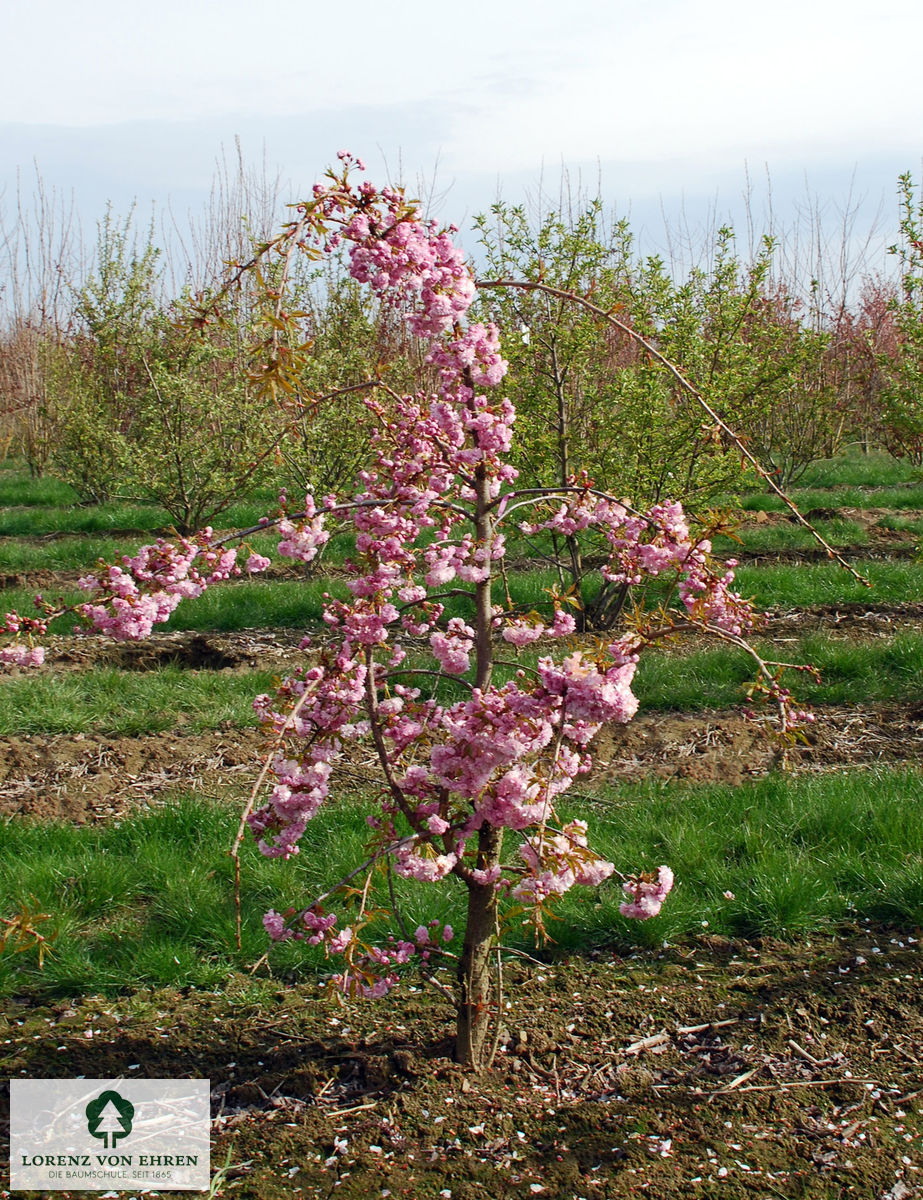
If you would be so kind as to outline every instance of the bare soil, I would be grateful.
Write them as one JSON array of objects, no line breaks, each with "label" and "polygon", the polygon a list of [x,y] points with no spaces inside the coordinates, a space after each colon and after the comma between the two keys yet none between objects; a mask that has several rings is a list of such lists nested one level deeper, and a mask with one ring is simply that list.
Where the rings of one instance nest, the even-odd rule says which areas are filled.
[{"label": "bare soil", "polygon": [[[238,983],[221,994],[169,990],[50,1003],[26,996],[0,1005],[0,1071],[9,1076],[208,1077],[213,1096],[213,1169],[231,1160],[220,1195],[266,1200],[288,1197],[520,1198],[658,1197],[908,1200],[923,1195],[923,1012],[920,935],[860,927],[798,944],[716,940],[620,958],[609,951],[547,963],[513,960],[505,965],[505,1003],[493,1069],[475,1077],[451,1061],[451,1011],[439,995],[407,986],[379,1003],[337,1006],[312,984]],[[8,1100],[0,1092],[0,1139],[4,1134]]]},{"label": "bare soil", "polygon": [[[182,790],[214,795],[249,789],[258,774],[262,745],[260,730],[228,727],[200,733],[171,732],[137,736],[75,735],[28,735],[0,738],[0,816],[24,816],[84,823],[117,818],[140,806],[156,805],[167,793]],[[596,740],[593,774],[580,786],[583,793],[600,784],[654,777],[735,784],[766,773],[778,762],[779,747],[739,710],[696,713],[643,713],[627,726],[607,727]],[[788,765],[797,770],[829,770],[857,764],[919,762],[923,756],[923,706],[880,705],[816,709],[816,723],[806,732],[810,742],[788,751]],[[340,770],[339,784],[361,788],[376,782],[376,768],[359,749]]]}]

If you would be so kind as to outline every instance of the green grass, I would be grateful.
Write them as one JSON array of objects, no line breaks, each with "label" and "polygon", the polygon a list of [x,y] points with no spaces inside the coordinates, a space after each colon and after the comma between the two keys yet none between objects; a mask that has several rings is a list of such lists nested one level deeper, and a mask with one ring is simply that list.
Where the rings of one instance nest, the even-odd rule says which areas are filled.
[{"label": "green grass", "polygon": [[[688,940],[703,932],[740,936],[803,934],[860,916],[909,928],[923,924],[923,824],[918,803],[923,779],[917,772],[878,769],[841,775],[777,776],[736,787],[651,783],[601,792],[591,801],[569,800],[561,815],[589,818],[593,847],[625,872],[671,864],[678,884],[660,916],[646,923],[628,922],[617,913],[622,894],[615,878],[592,893],[578,887],[565,900],[552,930],[556,952],[608,944],[626,947]],[[0,914],[14,913],[23,902],[50,916],[41,931],[58,936],[41,972],[31,953],[0,956],[0,991],[33,990],[69,994],[186,984],[214,987],[233,971],[256,961],[267,948],[260,917],[268,909],[306,902],[360,862],[368,833],[362,801],[330,803],[309,826],[299,856],[287,863],[261,858],[248,838],[244,846],[242,878],[243,947],[235,950],[232,866],[227,856],[238,818],[237,805],[179,796],[159,810],[135,814],[118,825],[82,827],[17,820],[0,823]],[[433,917],[461,930],[463,892],[451,879],[441,888],[398,881],[401,907],[409,927]],[[272,946],[269,959],[275,974],[323,969],[322,956],[301,942]],[[514,947],[529,943],[516,919],[502,935]]]},{"label": "green grass", "polygon": [[217,727],[223,722],[246,726],[256,724],[252,708],[253,697],[272,688],[272,672],[217,672],[189,670],[170,665],[147,671],[121,671],[114,668],[94,668],[80,672],[28,674],[8,677],[0,681],[0,735],[72,733],[95,731],[110,734],[138,734],[171,730],[179,724],[193,732]]},{"label": "green grass", "polygon": [[923,535],[923,519],[917,518],[889,515],[879,519],[878,524],[881,528],[899,532]]},{"label": "green grass", "polygon": [[0,476],[0,507],[13,506],[71,506],[77,503],[78,497],[72,488],[62,481],[51,477],[32,478],[27,472],[1,471]]},{"label": "green grass", "polygon": [[[839,603],[863,602],[871,604],[916,602],[923,599],[923,563],[908,561],[859,560],[850,564],[873,585],[869,588],[857,581],[844,569],[834,563],[741,565],[735,569],[736,589],[744,596],[753,598],[758,609],[781,608]],[[515,572],[510,578],[514,599],[519,603],[547,610],[548,600],[546,590],[558,580],[553,570]],[[662,589],[656,582],[648,585],[645,594],[648,604],[656,603],[662,596]],[[599,585],[598,575],[587,580],[586,597],[592,599]]]},{"label": "green grass", "polygon": [[[753,598],[758,609],[865,602],[870,604],[918,602],[923,596],[923,563],[908,561],[857,561],[852,565],[874,585],[868,589],[835,564],[776,564],[736,568],[737,589],[745,596]],[[325,591],[340,598],[347,594],[342,581],[318,578],[275,582],[252,579],[210,589],[199,598],[183,602],[163,628],[169,630],[230,631],[254,628],[312,628],[320,624]],[[510,584],[513,600],[525,608],[548,609],[548,589],[557,583],[557,574],[549,569],[511,573]],[[27,615],[33,613],[34,588],[8,588],[0,593],[3,609]],[[45,599],[72,604],[87,600],[87,596],[71,586],[44,590]],[[457,596],[446,601],[446,616],[471,617],[471,603]],[[52,633],[70,633],[76,623],[72,615],[53,622]],[[591,600],[600,582],[591,578],[586,587],[586,598]],[[652,586],[647,595],[656,601],[657,590]],[[503,596],[498,582],[497,600]]]},{"label": "green grass", "polygon": [[[815,509],[862,508],[876,507],[898,510],[923,508],[923,485],[872,488],[848,487],[833,487],[829,489],[795,488],[788,493],[790,498],[804,515]],[[737,503],[743,511],[789,512],[782,499],[773,493],[757,493],[740,497]]]},{"label": "green grass", "polygon": [[[38,501],[43,492],[37,488],[31,505],[17,500],[0,507],[0,536],[15,537],[42,537],[51,534],[104,533],[115,530],[136,532],[142,535],[171,529],[174,521],[164,509],[153,503],[131,502],[117,502],[95,505],[76,505],[56,501],[50,488],[44,503]],[[254,498],[236,503],[211,520],[214,527],[231,530],[257,524],[260,519],[278,509],[276,499],[259,494]],[[7,484],[6,495],[16,492]],[[43,484],[55,481],[37,481]]]},{"label": "green grass", "polygon": [[321,621],[325,592],[342,597],[346,595],[345,587],[335,582],[320,578],[301,581],[270,582],[256,579],[227,586],[210,588],[201,596],[180,605],[164,628],[171,630],[206,630],[229,631],[251,628],[305,628],[318,625]]},{"label": "green grass", "polygon": [[[714,552],[731,557],[741,551],[756,553],[771,551],[813,549],[818,547],[818,542],[808,529],[798,524],[773,524],[760,527],[752,527],[739,531],[736,537],[717,536],[712,540]],[[845,519],[814,521],[815,528],[828,543],[834,546],[861,545],[869,541],[868,528],[857,521]]]},{"label": "green grass", "polygon": [[[321,623],[325,592],[342,599],[349,595],[342,581],[318,576],[299,580],[269,581],[257,577],[210,588],[201,597],[182,602],[162,630],[230,631],[253,628],[299,628],[316,627]],[[510,575],[511,593],[515,602],[528,608],[549,606],[548,590],[557,582],[557,574],[549,569]],[[0,592],[0,601],[6,610],[30,615],[34,610],[35,589],[9,588]],[[88,596],[72,586],[64,586],[59,589],[45,589],[43,593],[47,601],[73,604],[86,601]],[[472,603],[461,596],[446,600],[446,616],[472,617]],[[75,619],[72,615],[57,619],[51,626],[52,633],[69,633],[74,627]],[[592,583],[587,595],[594,594]],[[498,601],[502,585],[498,583]]]},{"label": "green grass", "polygon": [[880,487],[921,482],[921,469],[904,460],[897,459],[883,451],[874,451],[864,455],[855,447],[851,452],[832,459],[820,460],[812,464],[798,482],[801,487],[817,488],[842,486],[863,487]]},{"label": "green grass", "polygon": [[[211,588],[199,597],[182,602],[168,621],[156,630],[232,631],[251,628],[306,628],[320,624],[325,591],[341,597],[346,594],[342,583],[319,578],[302,581],[281,581],[247,580]],[[0,591],[0,602],[5,610],[27,615],[34,613],[35,588],[11,588]],[[72,605],[88,601],[88,595],[70,585],[57,589],[45,588],[42,593],[48,602]],[[56,619],[50,626],[51,633],[64,634],[73,631],[77,619],[71,614]]]},{"label": "green grass", "polygon": [[[908,702],[923,697],[923,634],[901,633],[891,638],[861,642],[818,632],[785,643],[783,647],[756,640],[755,647],[767,661],[781,658],[790,663],[814,665],[820,673],[820,683],[809,673],[790,672],[786,681],[800,702],[813,706],[854,704],[858,693],[865,702]],[[750,704],[745,688],[756,678],[756,666],[751,656],[740,650],[712,642],[702,648],[675,652],[650,649],[642,653],[633,686],[642,710],[694,712]],[[431,675],[412,672],[432,670],[432,661],[424,654],[410,653],[401,668],[407,673],[399,681],[447,705],[467,696],[467,691],[453,676],[435,682]],[[517,654],[510,648],[496,652],[501,662],[494,668],[493,683],[498,686],[515,677],[517,668],[533,670],[544,649],[529,648]]]},{"label": "green grass", "polygon": [[12,572],[83,570],[94,567],[100,557],[111,563],[117,563],[124,554],[132,554],[137,548],[137,543],[130,543],[123,537],[63,536],[41,541],[11,539],[0,542],[0,570]]},{"label": "green grass", "polygon": [[853,602],[870,604],[918,602],[923,598],[923,564],[911,561],[855,561],[850,565],[873,584],[871,588],[865,587],[840,566],[832,563],[810,564],[775,564],[756,567],[740,566],[735,570],[736,588],[742,595],[753,598],[758,609],[792,607]]},{"label": "green grass", "polygon": [[623,943],[683,940],[703,930],[728,936],[786,935],[821,930],[836,922],[860,917],[915,928],[923,921],[923,817],[920,806],[923,778],[918,771],[874,769],[838,774],[770,777],[738,786],[647,783],[624,788],[618,796],[602,796],[592,809],[593,844],[625,872],[669,863],[677,876],[677,888],[659,917],[647,923],[628,925],[617,916],[618,895],[606,885],[594,905],[573,893],[553,934],[561,946],[593,945],[606,938]]},{"label": "green grass", "polygon": [[111,504],[98,506],[76,507],[42,506],[26,507],[7,507],[0,509],[0,536],[13,537],[36,537],[59,533],[106,533],[113,530],[135,530],[147,534],[166,527],[170,524],[168,515],[160,508],[136,504]]},{"label": "green grass", "polygon": [[[123,556],[135,554],[142,543],[142,537],[115,537],[65,536],[46,540],[24,540],[12,539],[0,541],[0,571],[14,572],[87,570],[95,567],[101,557],[108,563],[120,563]],[[258,552],[273,557],[279,538],[264,533],[247,538],[247,545]],[[246,550],[241,561],[246,561]]]},{"label": "green grass", "polygon": [[[821,672],[819,684],[810,674],[791,672],[786,682],[801,702],[811,705],[835,705],[854,704],[859,696],[864,703],[912,700],[923,696],[923,634],[903,633],[889,639],[864,642],[833,638],[824,633],[814,633],[780,647],[757,642],[756,647],[767,660],[783,658],[789,663],[812,664]],[[753,660],[741,650],[721,646],[685,653],[680,660],[667,654],[654,652],[642,656],[633,687],[643,709],[691,711],[732,706],[746,701],[744,687],[756,677]]]},{"label": "green grass", "polygon": [[[254,695],[271,689],[273,674],[267,671],[206,671],[168,665],[144,672],[102,667],[67,673],[42,672],[8,676],[0,681],[0,735],[96,732],[128,734],[153,733],[182,726],[193,731],[216,728],[224,721],[240,726],[255,724],[251,705]],[[901,633],[891,638],[857,642],[816,632],[784,646],[784,657],[787,662],[814,664],[822,674],[820,684],[807,674],[792,674],[788,680],[799,701],[811,705],[853,704],[859,694],[865,702],[908,701],[920,698],[923,673],[923,634]],[[680,654],[651,650],[642,655],[633,687],[643,710],[698,711],[746,703],[745,686],[756,676],[751,657],[732,647],[714,645]],[[441,703],[452,703],[468,693],[451,677],[436,685],[431,675],[412,675],[414,668],[432,669],[432,663],[426,655],[409,655],[401,682],[437,696]],[[496,667],[495,684],[514,677],[517,667],[532,668],[540,651],[528,650],[517,657],[511,650],[498,656],[510,664]],[[779,657],[779,648],[769,643],[756,643],[766,659]]]}]

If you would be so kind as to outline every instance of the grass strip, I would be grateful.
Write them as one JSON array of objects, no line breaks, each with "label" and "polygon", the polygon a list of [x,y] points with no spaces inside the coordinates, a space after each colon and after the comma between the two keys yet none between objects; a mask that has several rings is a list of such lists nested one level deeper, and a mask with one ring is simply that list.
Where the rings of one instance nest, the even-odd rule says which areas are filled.
[{"label": "grass strip", "polygon": [[872,584],[868,589],[835,563],[743,565],[735,570],[736,588],[742,595],[753,598],[758,609],[788,608],[845,603],[910,603],[919,601],[923,595],[923,563],[911,561],[861,560],[851,563],[856,571]]},{"label": "grass strip", "polygon": [[[271,688],[273,675],[266,671],[208,671],[166,665],[143,672],[98,666],[81,671],[12,674],[0,679],[0,735],[100,732],[110,734],[155,733],[182,725],[195,731],[216,728],[225,721],[244,726],[253,724],[252,697]],[[904,632],[890,638],[859,642],[818,632],[784,645],[784,661],[816,665],[822,676],[819,684],[808,674],[790,675],[789,682],[800,702],[813,706],[854,704],[858,695],[866,703],[919,700],[923,663],[923,634]],[[731,707],[746,702],[745,686],[756,676],[752,658],[733,647],[712,646],[678,654],[654,650],[642,655],[633,687],[643,710],[686,711]],[[433,664],[422,655],[409,654],[401,681],[449,705],[468,693],[453,677],[436,684],[430,675],[413,675],[414,668],[430,670]],[[514,676],[518,667],[533,668],[540,651],[531,650],[496,666],[494,680],[497,685]],[[781,652],[770,643],[758,643],[758,650],[769,660]],[[294,669],[300,657],[292,653],[291,665]]]},{"label": "grass strip", "polygon": [[[923,925],[923,824],[919,772],[876,769],[820,776],[775,776],[734,788],[673,782],[632,785],[563,803],[561,816],[590,818],[593,846],[625,872],[671,864],[678,884],[659,917],[645,923],[626,921],[618,912],[622,892],[615,877],[593,892],[578,887],[566,897],[552,926],[551,954],[603,945],[625,948],[691,940],[704,931],[727,936],[800,935],[860,917],[908,928]],[[239,807],[186,796],[113,825],[84,827],[15,820],[0,823],[0,914],[14,914],[23,903],[50,916],[42,931],[58,936],[41,972],[30,954],[0,956],[0,991],[37,990],[54,994],[111,993],[128,987],[178,985],[213,986],[267,951],[261,914],[311,899],[361,861],[368,833],[361,801],[329,803],[308,827],[299,856],[287,863],[262,858],[248,839],[243,851],[243,948],[234,947],[233,871],[228,855]],[[460,886],[438,889],[398,880],[401,909],[409,928],[434,917],[461,927],[463,894]],[[269,959],[276,977],[325,968],[321,954],[301,942],[272,946]],[[529,937],[515,917],[501,934],[507,945],[529,946]],[[508,835],[507,861],[515,862],[515,837]]]},{"label": "grass strip", "polygon": [[[112,530],[135,531],[140,535],[149,535],[156,531],[168,531],[175,525],[172,517],[162,508],[154,503],[124,502],[80,506],[76,505],[64,506],[53,501],[46,504],[0,506],[0,536],[17,537],[39,537],[56,534],[105,533]],[[257,524],[261,517],[272,514],[278,507],[276,499],[260,496],[236,503],[211,520],[212,526],[229,529],[244,528]]]},{"label": "grass strip", "polygon": [[[789,673],[787,683],[801,702],[810,705],[853,705],[860,696],[864,703],[909,701],[921,697],[920,674],[923,669],[923,635],[905,632],[886,640],[859,642],[818,632],[785,644],[783,653],[770,643],[756,643],[757,650],[768,660],[784,656],[785,662],[814,665],[820,673],[820,683],[807,673]],[[719,646],[685,653],[681,658],[655,652],[642,656],[633,687],[643,709],[690,711],[731,706],[745,702],[745,686],[755,678],[753,659],[744,652],[731,647]]]},{"label": "grass strip", "polygon": [[[784,550],[812,550],[818,547],[817,541],[806,527],[794,524],[776,524],[742,529],[734,537],[719,535],[712,539],[713,548],[716,553],[730,557],[739,552],[757,553]],[[862,546],[871,539],[868,527],[856,521],[845,519],[816,521],[814,526],[829,544],[835,546]]]},{"label": "grass strip", "polygon": [[841,455],[833,459],[818,460],[809,467],[799,481],[800,486],[807,488],[821,488],[841,486],[864,487],[880,487],[919,482],[921,478],[921,470],[905,459],[898,459],[883,451],[873,451],[868,453],[854,452]]},{"label": "grass strip", "polygon": [[[818,509],[861,508],[873,507],[898,510],[923,508],[923,485],[868,488],[837,486],[825,489],[811,488],[794,488],[788,494],[803,515]],[[788,512],[784,502],[775,494],[758,493],[741,496],[736,502],[743,511]]]},{"label": "grass strip", "polygon": [[[856,570],[872,582],[872,589],[863,586],[835,564],[770,564],[736,568],[737,587],[744,596],[752,597],[758,609],[799,607],[851,603],[912,603],[923,597],[923,562],[882,560],[855,563]],[[324,592],[342,598],[347,594],[342,581],[318,576],[299,581],[246,580],[210,589],[202,597],[182,603],[164,628],[169,630],[230,631],[252,628],[309,628],[320,624]],[[526,609],[549,610],[549,591],[557,582],[557,574],[550,569],[509,573],[512,600]],[[10,588],[0,591],[0,602],[6,611],[14,610],[29,616],[34,610],[34,589]],[[59,590],[45,589],[46,599],[75,603],[87,598],[75,588],[66,587]],[[471,603],[458,597],[446,601],[446,616],[471,617]],[[70,633],[75,619],[64,617],[51,626],[53,633]],[[598,587],[598,579],[590,579],[585,594],[590,600]],[[504,598],[499,581],[496,594],[498,603]],[[654,587],[648,593],[656,600]]]},{"label": "grass strip", "polygon": [[636,925],[622,921],[616,913],[620,896],[608,884],[598,891],[595,905],[583,903],[572,893],[562,922],[552,931],[560,946],[579,946],[606,938],[650,945],[685,939],[703,930],[727,936],[782,936],[820,930],[831,923],[861,917],[911,928],[923,923],[923,814],[919,805],[923,775],[913,770],[872,768],[831,774],[791,776],[779,773],[738,786],[649,782],[602,793],[592,808],[593,844],[623,871],[671,865],[679,883],[658,919]]},{"label": "grass strip", "polygon": [[223,721],[238,726],[256,725],[252,704],[254,696],[272,688],[273,673],[265,671],[242,672],[187,670],[173,664],[146,671],[123,671],[113,668],[94,668],[81,672],[24,674],[0,680],[0,735],[77,733],[136,734],[162,732],[181,725],[192,732],[219,727]]},{"label": "grass strip", "polygon": [[[145,539],[142,534],[107,537],[88,533],[80,535],[67,534],[51,538],[8,538],[0,541],[0,571],[16,572],[46,570],[54,571],[85,570],[94,567],[99,559],[117,563],[125,555],[133,555]],[[816,550],[818,543],[807,529],[799,525],[786,523],[744,528],[734,536],[717,535],[712,541],[716,553],[731,557],[740,553],[758,553],[778,551]],[[870,542],[871,532],[868,526],[854,520],[836,519],[815,522],[815,526],[829,544],[836,546],[861,546]],[[333,537],[321,563],[338,568],[354,550],[354,538],[341,535]],[[882,529],[911,534],[923,534],[923,519],[886,515],[878,523]],[[248,536],[246,545],[259,553],[277,559],[278,534],[265,533]],[[530,546],[511,539],[510,560],[529,557]],[[551,546],[542,545],[541,550],[551,553]],[[599,548],[588,546],[591,553]]]},{"label": "grass strip", "polygon": [[29,475],[27,471],[1,470],[0,475],[0,507],[13,506],[74,506],[79,499],[74,489],[61,480],[48,476],[36,478]]}]

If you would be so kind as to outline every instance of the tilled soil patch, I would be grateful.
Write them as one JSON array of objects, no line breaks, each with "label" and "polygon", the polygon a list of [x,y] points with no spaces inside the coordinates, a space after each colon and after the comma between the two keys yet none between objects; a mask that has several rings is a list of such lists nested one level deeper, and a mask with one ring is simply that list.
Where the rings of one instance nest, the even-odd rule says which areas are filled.
[{"label": "tilled soil patch", "polygon": [[[730,942],[718,939],[620,958],[607,951],[552,963],[508,961],[495,1063],[478,1077],[451,1062],[452,1013],[442,997],[405,985],[382,1002],[338,1007],[312,984],[231,983],[223,993],[167,990],[59,1001],[23,997],[0,1004],[0,1069],[10,1077],[205,1077],[211,1081],[213,1104],[212,1168],[230,1164],[218,1194],[250,1200],[314,1197],[497,1200],[543,1196],[553,1200],[626,1197],[816,1200],[908,1200],[921,1194],[923,1119],[923,977],[917,934],[860,928],[798,944]],[[0,1138],[5,1134],[8,1101],[0,1094]]]},{"label": "tilled soil patch", "polygon": [[[0,814],[62,819],[79,823],[113,819],[176,790],[194,790],[207,795],[249,789],[258,774],[264,742],[260,730],[249,728],[225,728],[193,734],[181,731],[136,736],[74,735],[29,735],[0,738]],[[684,779],[734,784],[764,774],[779,763],[779,748],[741,709],[720,712],[680,713],[642,713],[628,725],[607,727],[595,741],[593,774],[580,784],[580,792],[619,780]],[[816,723],[807,729],[808,744],[793,747],[786,757],[795,770],[825,770],[857,764],[915,762],[923,760],[923,707],[880,705],[864,707],[834,707],[816,710]],[[377,785],[379,775],[367,749],[358,747],[339,771],[334,786],[360,788]]]},{"label": "tilled soil patch", "polygon": [[[297,649],[305,633],[300,629],[253,629],[229,632],[158,632],[138,643],[116,641],[108,637],[92,634],[50,636],[42,639],[46,649],[46,669],[77,670],[106,665],[127,670],[147,670],[166,665],[177,665],[193,669],[228,670],[273,669],[285,674],[301,660]],[[923,602],[877,603],[860,601],[769,610],[762,634],[769,639],[785,635],[798,636],[809,631],[841,632],[861,638],[919,630],[923,624]],[[325,629],[314,634],[315,645],[324,640]],[[693,644],[693,638],[679,645]]]}]

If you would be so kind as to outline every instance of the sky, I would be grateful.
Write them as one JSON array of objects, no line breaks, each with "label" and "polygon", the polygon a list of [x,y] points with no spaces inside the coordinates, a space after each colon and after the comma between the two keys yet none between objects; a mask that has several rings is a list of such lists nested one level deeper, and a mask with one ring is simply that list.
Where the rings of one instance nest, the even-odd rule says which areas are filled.
[{"label": "sky", "polygon": [[7,0],[0,12],[0,32],[7,50],[0,80],[0,207],[9,213],[18,185],[30,191],[37,168],[46,188],[73,200],[83,221],[92,224],[108,203],[184,214],[202,208],[219,160],[239,140],[246,161],[267,163],[292,201],[306,192],[342,147],[363,157],[375,182],[386,177],[435,196],[439,218],[464,224],[500,196],[515,203],[557,192],[563,170],[573,186],[600,191],[613,208],[652,233],[667,223],[706,223],[713,213],[739,220],[747,187],[759,222],[770,204],[779,224],[815,203],[833,224],[855,209],[854,239],[878,224],[893,240],[897,175],[910,169],[919,178],[923,144],[923,92],[917,58],[923,39],[923,6],[916,0],[774,0],[766,5],[740,0],[569,0],[466,0],[464,6],[359,0],[333,6],[312,0],[163,0],[143,5],[126,0],[35,0],[17,6]]}]

